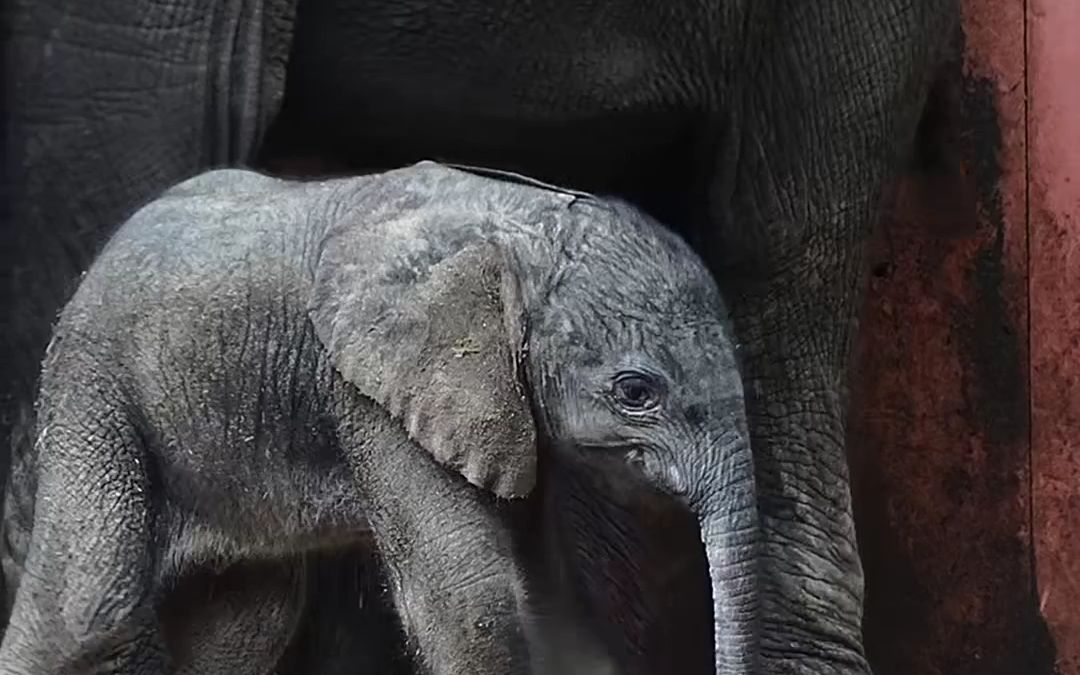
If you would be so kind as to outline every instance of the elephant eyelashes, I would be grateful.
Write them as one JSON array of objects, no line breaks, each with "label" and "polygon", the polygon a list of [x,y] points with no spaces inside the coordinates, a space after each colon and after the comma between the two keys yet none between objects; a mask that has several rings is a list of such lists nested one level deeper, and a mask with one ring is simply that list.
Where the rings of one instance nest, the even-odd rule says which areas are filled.
[{"label": "elephant eyelashes", "polygon": [[618,374],[613,381],[611,393],[618,406],[629,413],[639,413],[653,410],[659,406],[662,396],[662,385],[653,377],[638,372],[624,372]]}]

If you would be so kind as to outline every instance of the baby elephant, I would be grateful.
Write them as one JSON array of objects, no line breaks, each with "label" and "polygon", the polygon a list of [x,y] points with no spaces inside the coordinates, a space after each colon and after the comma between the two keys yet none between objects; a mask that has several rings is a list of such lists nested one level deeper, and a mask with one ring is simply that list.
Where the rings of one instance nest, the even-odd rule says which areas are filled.
[{"label": "baby elephant", "polygon": [[397,612],[426,672],[471,675],[544,672],[549,639],[511,542],[501,504],[531,494],[542,462],[572,462],[639,475],[642,484],[683,501],[698,519],[712,586],[716,673],[735,675],[753,672],[757,641],[757,522],[751,457],[741,387],[724,307],[710,275],[683,241],[625,203],[424,163],[378,175],[299,184],[236,169],[216,171],[185,181],[134,215],[108,243],[59,319],[43,368],[36,443],[31,456],[17,457],[7,515],[25,524],[8,532],[18,590],[0,652],[0,673],[162,673],[172,668],[154,610],[189,571],[372,541],[385,568]]}]

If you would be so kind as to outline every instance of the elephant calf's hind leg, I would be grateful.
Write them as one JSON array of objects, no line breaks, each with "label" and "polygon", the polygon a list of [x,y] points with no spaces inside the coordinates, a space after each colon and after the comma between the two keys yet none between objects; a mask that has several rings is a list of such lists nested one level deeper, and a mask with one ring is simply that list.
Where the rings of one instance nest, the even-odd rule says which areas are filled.
[{"label": "elephant calf's hind leg", "polygon": [[38,485],[33,526],[23,574],[15,600],[8,630],[0,647],[0,675],[111,673],[139,675],[166,673],[166,656],[158,630],[153,600],[155,581],[150,488],[141,451],[132,434],[102,428],[109,416],[99,423],[83,413],[71,421],[55,415],[38,443]]}]

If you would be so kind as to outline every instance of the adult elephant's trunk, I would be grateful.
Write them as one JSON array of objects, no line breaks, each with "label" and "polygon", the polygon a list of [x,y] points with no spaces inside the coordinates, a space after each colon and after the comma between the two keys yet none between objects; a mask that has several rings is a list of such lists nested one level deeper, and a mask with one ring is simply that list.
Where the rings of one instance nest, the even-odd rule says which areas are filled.
[{"label": "adult elephant's trunk", "polygon": [[713,602],[715,665],[717,675],[749,675],[755,672],[759,633],[758,570],[760,555],[760,535],[751,462],[746,461],[738,476],[728,476],[730,481],[721,490],[714,490],[702,500],[702,508],[698,509],[701,535],[708,562]]}]

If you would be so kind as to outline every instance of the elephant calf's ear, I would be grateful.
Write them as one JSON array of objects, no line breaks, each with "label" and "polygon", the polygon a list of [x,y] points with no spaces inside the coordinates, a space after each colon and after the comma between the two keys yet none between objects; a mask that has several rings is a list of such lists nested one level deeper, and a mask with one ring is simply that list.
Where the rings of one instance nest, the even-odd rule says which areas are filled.
[{"label": "elephant calf's ear", "polygon": [[377,262],[364,253],[349,256],[352,246],[325,248],[316,272],[310,315],[317,333],[340,373],[362,393],[382,405],[405,426],[410,436],[442,463],[461,472],[470,483],[488,489],[503,498],[525,496],[533,487],[536,475],[536,429],[521,377],[524,334],[524,312],[517,282],[500,249],[492,242],[469,246],[419,273],[404,262],[394,263],[392,254]]}]

